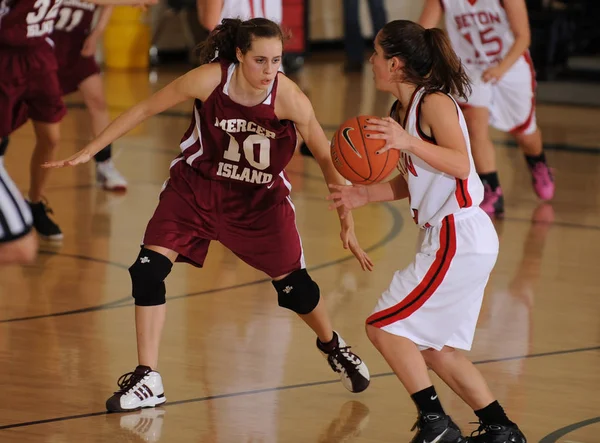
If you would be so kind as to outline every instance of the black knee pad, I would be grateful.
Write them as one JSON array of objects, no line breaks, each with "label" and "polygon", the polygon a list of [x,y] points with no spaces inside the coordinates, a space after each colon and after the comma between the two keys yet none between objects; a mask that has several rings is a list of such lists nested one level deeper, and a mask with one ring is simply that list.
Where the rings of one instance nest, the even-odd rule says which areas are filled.
[{"label": "black knee pad", "polygon": [[293,272],[281,280],[272,282],[278,294],[278,302],[279,306],[286,308],[303,315],[311,313],[315,309],[319,302],[320,298],[320,289],[316,282],[313,281],[305,269],[301,269]]},{"label": "black knee pad", "polygon": [[144,248],[142,248],[135,262],[129,269],[132,282],[132,295],[135,300],[135,304],[139,306],[154,306],[166,303],[166,289],[164,281],[172,269],[172,262],[165,256],[157,252]]}]

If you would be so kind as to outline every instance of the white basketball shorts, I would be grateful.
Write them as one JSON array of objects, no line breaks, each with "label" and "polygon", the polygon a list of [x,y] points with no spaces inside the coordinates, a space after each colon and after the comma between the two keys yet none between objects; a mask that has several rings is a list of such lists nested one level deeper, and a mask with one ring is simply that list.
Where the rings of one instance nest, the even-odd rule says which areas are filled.
[{"label": "white basketball shorts", "polygon": [[392,334],[408,338],[422,350],[432,348],[439,351],[445,346],[467,350],[471,348],[485,288],[498,254],[498,237],[490,218],[478,207],[471,207],[444,218],[441,224],[421,230],[415,259],[407,268],[395,272],[389,287],[381,296],[374,311],[367,320],[367,324],[380,328]]},{"label": "white basketball shorts", "polygon": [[475,69],[465,65],[466,70],[472,82],[472,93],[466,102],[461,98],[456,98],[461,107],[484,107],[488,109],[490,114],[490,125],[503,132],[526,134],[532,134],[537,129],[535,110],[535,89],[536,85],[534,68],[528,52],[523,55],[497,83],[483,82],[482,78],[483,70]]}]

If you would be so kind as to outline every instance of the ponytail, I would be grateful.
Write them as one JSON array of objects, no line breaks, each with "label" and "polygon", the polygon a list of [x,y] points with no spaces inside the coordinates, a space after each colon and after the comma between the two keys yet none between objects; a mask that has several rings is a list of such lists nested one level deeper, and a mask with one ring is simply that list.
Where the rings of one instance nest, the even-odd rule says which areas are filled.
[{"label": "ponytail", "polygon": [[278,38],[283,42],[285,40],[281,28],[274,22],[265,18],[256,18],[244,21],[239,19],[225,18],[209,35],[206,40],[199,45],[199,60],[201,65],[212,62],[217,57],[221,60],[231,63],[237,63],[236,49],[239,48],[244,55],[250,49],[253,38]]},{"label": "ponytail", "polygon": [[430,71],[423,84],[426,90],[437,90],[467,99],[471,91],[470,80],[465,72],[460,59],[452,48],[448,38],[442,30],[438,28],[424,29],[424,37],[431,54],[430,58],[432,62]]},{"label": "ponytail", "polygon": [[418,24],[407,20],[395,20],[385,25],[380,33],[379,42],[387,59],[397,57],[403,61],[402,76],[400,80],[424,88],[427,93],[439,91],[461,97],[466,99],[471,92],[470,81],[458,57],[452,48],[448,39],[442,30],[436,28],[430,29],[425,29]]},{"label": "ponytail", "polygon": [[226,18],[218,25],[214,29],[209,35],[206,40],[199,45],[199,60],[201,65],[212,62],[217,57],[230,63],[236,61],[236,45],[237,35],[243,21],[239,19],[234,19]]}]

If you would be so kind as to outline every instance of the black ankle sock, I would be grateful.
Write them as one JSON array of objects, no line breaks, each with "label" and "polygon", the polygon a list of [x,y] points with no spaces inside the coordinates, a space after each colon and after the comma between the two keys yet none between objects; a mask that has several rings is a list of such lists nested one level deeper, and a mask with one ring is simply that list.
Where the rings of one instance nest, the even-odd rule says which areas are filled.
[{"label": "black ankle sock", "polygon": [[429,387],[410,395],[416,405],[417,408],[421,414],[434,413],[439,413],[443,414],[445,413],[440,402],[434,386]]},{"label": "black ankle sock", "polygon": [[103,162],[108,160],[111,159],[112,155],[112,146],[113,145],[109,144],[95,155],[94,158],[96,162]]},{"label": "black ankle sock", "polygon": [[499,186],[499,180],[498,175],[496,171],[484,174],[479,174],[479,176],[482,182],[489,185],[492,191],[495,191]]},{"label": "black ankle sock", "polygon": [[525,155],[525,158],[527,163],[530,168],[533,168],[537,163],[541,162],[545,164],[546,164],[546,159],[545,154],[543,151],[541,154],[537,156],[533,156]]},{"label": "black ankle sock", "polygon": [[502,407],[497,400],[490,404],[484,408],[476,411],[474,411],[478,418],[485,424],[493,424],[506,426],[509,425],[514,425],[514,423],[508,419],[508,418]]},{"label": "black ankle sock", "polygon": [[324,352],[328,353],[333,351],[338,345],[339,343],[337,334],[334,331],[332,340],[326,343],[321,342],[317,337],[317,344],[318,348]]}]

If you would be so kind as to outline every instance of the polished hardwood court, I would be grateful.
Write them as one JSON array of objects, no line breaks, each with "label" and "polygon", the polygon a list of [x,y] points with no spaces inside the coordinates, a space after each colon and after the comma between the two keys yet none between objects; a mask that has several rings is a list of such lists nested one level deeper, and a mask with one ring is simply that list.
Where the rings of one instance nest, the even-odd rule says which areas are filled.
[{"label": "polished hardwood court", "polygon": [[[355,211],[357,236],[376,264],[373,273],[364,272],[340,243],[337,216],[327,210],[326,187],[314,159],[297,155],[288,167],[308,269],[320,286],[336,329],[369,366],[372,384],[363,394],[347,393],[316,348],[312,331],[291,313],[278,307],[271,281],[217,243],[212,243],[204,270],[178,263],[167,280],[168,310],[159,366],[168,400],[163,407],[126,414],[106,414],[104,402],[116,388],[117,378],[137,365],[130,280],[127,269],[137,255],[143,231],[156,206],[158,195],[189,119],[190,102],[148,120],[114,144],[115,163],[130,182],[127,194],[110,194],[95,186],[93,165],[53,171],[46,195],[65,236],[62,244],[43,243],[35,265],[0,268],[0,442],[142,442],[263,443],[408,442],[416,415],[412,401],[365,335],[364,322],[395,271],[412,261],[417,233],[405,202],[375,204]],[[539,103],[538,120],[548,147],[547,157],[555,170],[557,189],[553,202],[541,204],[534,195],[523,157],[504,133],[492,132],[497,147],[500,176],[506,199],[506,218],[495,222],[500,239],[500,254],[488,286],[470,358],[478,365],[511,418],[519,424],[531,442],[600,443],[600,197],[600,109]],[[344,76],[340,62],[315,59],[295,77],[310,98],[329,137],[343,120],[357,114],[385,115],[392,98],[374,90],[371,71]],[[183,72],[173,68],[150,72],[105,72],[107,99],[113,117]],[[92,130],[78,94],[68,97],[69,112],[64,121],[59,156],[64,158],[84,146]],[[29,159],[35,141],[30,123],[12,135],[5,166],[23,192],[27,191]],[[474,413],[436,379],[442,404],[467,435],[476,427]]]}]

